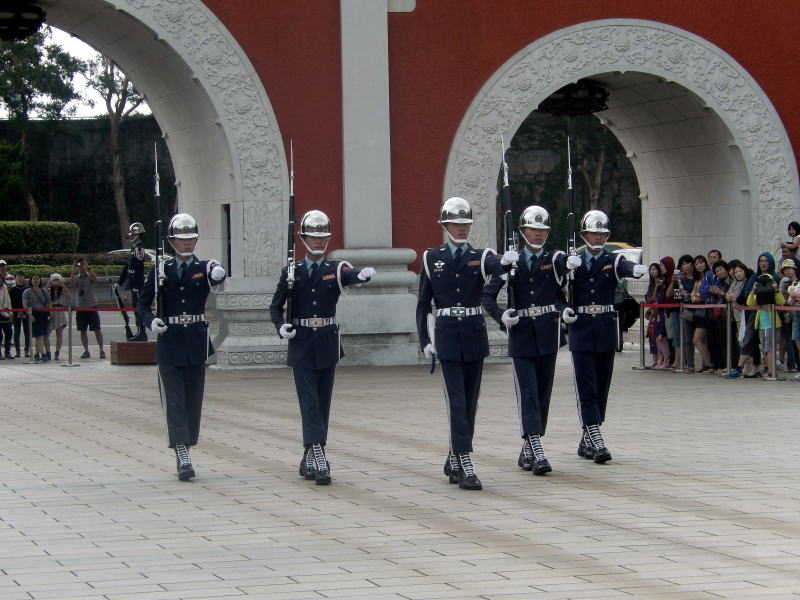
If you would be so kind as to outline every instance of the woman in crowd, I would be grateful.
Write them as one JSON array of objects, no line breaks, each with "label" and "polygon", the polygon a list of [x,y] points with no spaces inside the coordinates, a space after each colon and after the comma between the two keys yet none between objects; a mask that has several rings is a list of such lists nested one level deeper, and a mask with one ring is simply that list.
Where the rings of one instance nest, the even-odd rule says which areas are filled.
[{"label": "woman in crowd", "polygon": [[[724,373],[723,365],[727,365],[727,357],[726,346],[728,339],[725,327],[726,316],[722,308],[708,308],[707,313],[707,341],[712,364],[720,375]],[[723,259],[718,259],[714,264],[709,275],[705,279],[705,285],[701,287],[701,294],[707,304],[725,304],[725,294],[730,285],[729,270],[728,264]]]},{"label": "woman in crowd", "polygon": [[[792,330],[794,321],[796,316],[793,311],[781,311],[781,317],[782,323],[780,331],[778,344],[779,352],[777,366],[780,370],[785,364],[785,369],[789,371],[794,371],[799,367],[798,363],[796,349],[792,339]],[[789,287],[793,286],[797,281],[796,261],[792,259],[788,258],[781,262],[779,290],[788,304],[790,298],[788,291]]]},{"label": "woman in crowd", "polygon": [[[669,367],[669,346],[666,338],[665,309],[654,307],[649,307],[646,312],[646,317],[649,321],[647,335],[650,339],[651,353],[653,360],[652,368],[662,370]],[[644,301],[649,304],[661,304],[665,302],[665,280],[659,263],[652,263],[649,267],[649,282]]]},{"label": "woman in crowd", "polygon": [[[50,351],[49,336],[54,330],[56,335],[56,348],[54,356],[55,360],[59,360],[59,356],[63,341],[63,333],[67,323],[67,313],[62,311],[51,312],[48,329],[48,333],[45,343],[47,360],[51,358]],[[49,291],[52,308],[56,309],[69,307],[70,302],[70,297],[69,292],[65,286],[63,277],[57,273],[53,273],[50,277],[47,287]]]},{"label": "woman in crowd", "polygon": [[48,360],[45,354],[45,338],[48,332],[48,321],[49,314],[45,309],[50,309],[50,301],[49,294],[41,287],[41,276],[37,274],[31,274],[29,283],[30,287],[23,292],[23,308],[32,310],[31,317],[31,325],[35,348],[34,359],[35,362],[43,362]]},{"label": "woman in crowd", "polygon": [[[694,372],[694,347],[692,341],[694,333],[694,318],[695,312],[691,309],[681,309],[680,314],[680,318],[681,334],[683,342],[681,349],[683,358],[683,366],[686,371],[691,373]],[[691,255],[682,255],[678,261],[678,268],[680,272],[679,281],[675,284],[679,286],[681,303],[691,303],[691,294],[695,287],[696,282],[695,275],[694,260]]]},{"label": "woman in crowd", "polygon": [[[775,342],[774,337],[776,329],[780,327],[781,320],[777,312],[775,318],[776,322],[773,327],[770,310],[757,310],[753,327],[757,332],[764,359],[764,370],[757,375],[763,376],[768,373],[774,373],[774,354],[772,350]],[[785,300],[778,287],[779,281],[775,269],[775,262],[771,253],[765,252],[759,256],[757,264],[757,271],[748,281],[745,290],[747,294],[747,306],[758,306],[756,288],[762,275],[770,278],[774,294],[771,298],[776,305],[783,305]]]},{"label": "woman in crowd", "polygon": [[[734,310],[733,315],[736,323],[737,335],[739,346],[739,358],[734,369],[722,376],[726,378],[752,378],[757,376],[760,359],[758,336],[754,328],[755,316],[754,311]],[[747,285],[754,276],[754,272],[740,261],[731,261],[734,281],[725,297],[735,306],[745,306],[748,293]]]},{"label": "woman in crowd", "polygon": [[[706,309],[694,309],[695,313],[693,322],[694,330],[692,340],[695,348],[699,351],[702,361],[702,366],[698,373],[709,374],[713,373],[715,369],[712,362],[709,351],[707,341],[708,340],[707,331],[709,323]],[[694,278],[695,282],[690,295],[691,304],[699,304],[706,303],[700,292],[700,288],[705,278],[709,273],[709,266],[706,257],[702,255],[697,255],[694,259]]]},{"label": "woman in crowd", "polygon": [[[664,309],[666,339],[669,350],[670,363],[666,367],[671,368],[675,366],[673,363],[677,360],[677,348],[679,344],[678,336],[679,318],[678,311],[673,309]],[[660,264],[661,271],[665,282],[665,292],[664,290],[665,303],[673,303],[674,293],[677,279],[675,276],[675,263],[673,257],[666,256],[661,259]]]}]

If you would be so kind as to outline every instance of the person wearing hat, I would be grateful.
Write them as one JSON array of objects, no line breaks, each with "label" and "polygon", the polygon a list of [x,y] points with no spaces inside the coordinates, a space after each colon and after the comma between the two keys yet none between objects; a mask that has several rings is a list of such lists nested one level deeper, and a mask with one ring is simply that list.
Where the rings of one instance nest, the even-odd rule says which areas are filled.
[{"label": "person wearing hat", "polygon": [[[48,334],[45,340],[46,355],[48,360],[51,360],[50,345],[50,341],[49,336],[53,331],[56,335],[56,348],[53,359],[59,360],[60,352],[63,342],[63,332],[68,323],[67,314],[64,310],[56,310],[51,313],[48,325]],[[59,273],[52,273],[46,287],[50,293],[51,307],[54,309],[66,309],[70,303],[70,295],[63,278]]]},{"label": "person wearing hat", "polygon": [[474,248],[468,241],[472,221],[472,210],[465,198],[451,197],[442,204],[438,221],[447,237],[445,244],[425,250],[422,257],[416,318],[420,346],[426,358],[438,357],[444,382],[445,398],[449,419],[449,450],[444,466],[444,472],[450,482],[465,490],[479,490],[483,488],[471,459],[473,440],[484,359],[489,355],[488,339],[481,298],[484,285],[496,267],[493,249]]},{"label": "person wearing hat", "polygon": [[[372,266],[355,270],[349,262],[328,259],[325,254],[331,235],[331,223],[326,214],[318,210],[310,210],[301,218],[299,230],[300,239],[307,252],[302,260],[293,262],[291,275],[288,266],[283,269],[270,305],[270,315],[280,337],[288,341],[287,363],[292,368],[300,408],[304,449],[299,468],[299,475],[320,485],[331,484],[331,472],[326,450],[331,402],[336,366],[343,353],[336,315],[336,305],[346,287],[367,282],[376,274]],[[284,308],[291,296],[293,318],[287,323]]]},{"label": "person wearing hat", "polygon": [[604,422],[617,344],[617,315],[613,304],[615,287],[623,277],[640,277],[648,273],[648,266],[627,261],[621,254],[611,254],[604,248],[610,233],[609,217],[600,210],[590,210],[582,217],[580,233],[586,245],[579,255],[582,265],[574,271],[574,277],[571,284],[573,305],[565,308],[562,317],[568,325],[568,336],[574,371],[579,415],[582,431],[577,454],[600,465],[612,459],[600,431],[600,426]]},{"label": "person wearing hat", "polygon": [[[135,308],[138,304],[138,298],[144,284],[144,264],[147,257],[143,246],[142,237],[145,232],[144,226],[139,222],[134,222],[129,227],[128,238],[131,244],[131,250],[126,263],[121,270],[115,285],[131,292],[131,303]],[[135,317],[137,332],[127,341],[147,341],[146,329],[137,310]]]},{"label": "person wearing hat", "polygon": [[[209,324],[205,317],[205,307],[209,292],[218,291],[218,287],[226,278],[226,271],[217,260],[199,260],[194,254],[199,235],[197,223],[190,214],[180,213],[173,216],[168,227],[167,236],[177,255],[163,262],[163,273],[157,273],[157,268],[151,269],[139,296],[138,311],[144,325],[157,335],[156,359],[158,366],[160,396],[167,426],[168,446],[175,451],[178,480],[187,481],[196,476],[188,449],[198,444],[204,389],[206,360],[214,352],[209,337]],[[161,291],[156,298],[156,282],[162,279]],[[152,306],[155,300],[157,304],[155,315]]]},{"label": "person wearing hat", "polygon": [[[517,463],[519,467],[536,475],[543,475],[553,470],[542,448],[541,438],[546,429],[557,354],[560,345],[561,331],[560,317],[564,304],[562,289],[567,272],[580,266],[581,262],[577,256],[568,256],[562,251],[549,252],[543,249],[550,230],[550,215],[544,207],[534,205],[526,208],[520,216],[519,230],[526,245],[514,263],[517,267],[506,274],[504,268],[497,268],[483,290],[483,306],[498,323],[508,331],[508,353],[512,361],[521,435],[523,442]],[[507,295],[514,296],[513,308],[502,309],[498,306],[497,296],[508,281]],[[503,257],[508,261],[515,256],[511,254]]]}]

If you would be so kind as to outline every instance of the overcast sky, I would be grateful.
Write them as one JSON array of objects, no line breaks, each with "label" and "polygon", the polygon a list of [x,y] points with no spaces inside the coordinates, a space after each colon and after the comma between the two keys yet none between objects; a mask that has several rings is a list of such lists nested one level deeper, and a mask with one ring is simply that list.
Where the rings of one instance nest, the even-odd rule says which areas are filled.
[{"label": "overcast sky", "polygon": [[[93,48],[80,40],[63,31],[51,26],[53,34],[50,41],[57,44],[74,56],[83,60],[89,60],[94,59],[99,55]],[[77,88],[83,91],[85,95],[96,101],[93,108],[85,104],[73,104],[77,110],[76,117],[88,117],[106,114],[105,104],[101,96],[93,90],[86,89],[85,84],[85,78],[82,76],[77,76],[74,82]],[[144,103],[136,111],[137,113],[150,114],[149,108]]]}]

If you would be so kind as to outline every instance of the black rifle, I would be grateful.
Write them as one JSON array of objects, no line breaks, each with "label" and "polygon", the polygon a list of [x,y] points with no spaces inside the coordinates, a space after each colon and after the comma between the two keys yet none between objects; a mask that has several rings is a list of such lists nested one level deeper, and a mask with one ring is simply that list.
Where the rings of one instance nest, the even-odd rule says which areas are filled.
[{"label": "black rifle", "polygon": [[154,145],[155,168],[154,183],[154,192],[156,211],[155,232],[156,230],[156,255],[154,267],[155,271],[154,281],[155,285],[156,316],[163,321],[164,316],[165,294],[165,274],[164,270],[165,256],[165,251],[163,238],[160,199],[160,179],[158,171],[157,146],[157,141]]},{"label": "black rifle", "polygon": [[126,336],[126,340],[130,340],[134,336],[130,327],[130,322],[129,317],[127,313],[124,309],[124,303],[118,289],[117,285],[113,287],[116,300],[117,304],[123,319]]},{"label": "black rifle", "polygon": [[[574,197],[574,191],[572,181],[571,152],[569,135],[567,135],[567,150],[568,168],[567,173],[568,195],[568,255],[577,255],[575,230]],[[568,270],[567,277],[567,302],[568,306],[574,308],[573,288],[574,270]]]},{"label": "black rifle", "polygon": [[294,183],[293,156],[293,143],[290,139],[290,184],[289,211],[287,239],[287,289],[286,312],[285,322],[292,327],[293,324],[293,295],[295,280],[295,206]]},{"label": "black rifle", "polygon": [[[504,251],[512,250],[516,250],[512,209],[508,172],[508,168],[505,156],[504,138],[501,133],[501,160],[503,179],[503,184],[501,190],[501,203],[504,214]],[[507,307],[511,309],[516,309],[516,304],[513,291],[513,280],[516,275],[517,265],[513,263],[507,275],[507,286],[506,290],[507,298]]]}]

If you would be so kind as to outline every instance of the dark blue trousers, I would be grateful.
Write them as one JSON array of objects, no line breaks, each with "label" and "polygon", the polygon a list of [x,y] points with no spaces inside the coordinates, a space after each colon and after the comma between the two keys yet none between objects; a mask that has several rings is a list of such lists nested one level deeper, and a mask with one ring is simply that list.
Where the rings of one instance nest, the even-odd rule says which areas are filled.
[{"label": "dark blue trousers", "polygon": [[160,387],[161,403],[168,431],[169,448],[173,448],[175,444],[182,443],[192,447],[197,444],[199,435],[203,397],[204,392],[205,364],[190,366],[178,366],[158,364]]},{"label": "dark blue trousers", "polygon": [[520,435],[533,434],[544,435],[547,423],[557,354],[553,353],[537,357],[512,357],[518,410],[520,419]]},{"label": "dark blue trousers", "polygon": [[597,424],[601,424],[605,419],[607,401],[612,377],[615,353],[613,350],[608,352],[591,352],[571,351],[578,402],[578,410],[582,426]]},{"label": "dark blue trousers", "polygon": [[309,446],[315,443],[326,444],[331,403],[336,366],[323,369],[305,369],[294,367],[293,372],[300,407],[304,445]]},{"label": "dark blue trousers", "polygon": [[475,426],[475,421],[482,377],[483,359],[475,361],[440,361],[443,378],[450,425],[450,450],[456,454],[464,453],[473,451],[472,442]]}]

